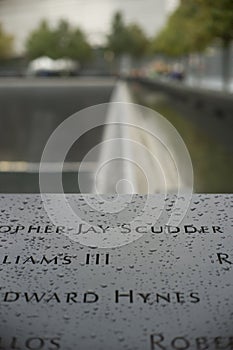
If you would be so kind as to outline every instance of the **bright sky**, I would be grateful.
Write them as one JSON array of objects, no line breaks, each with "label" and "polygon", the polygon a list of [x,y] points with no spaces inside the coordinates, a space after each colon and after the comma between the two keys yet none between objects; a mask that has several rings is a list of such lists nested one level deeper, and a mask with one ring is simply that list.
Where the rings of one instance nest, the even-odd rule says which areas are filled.
[{"label": "bright sky", "polygon": [[0,21],[7,31],[15,35],[15,45],[18,52],[23,50],[24,43],[28,33],[36,27],[41,19],[45,18],[49,20],[51,25],[55,25],[59,19],[64,18],[69,20],[72,24],[80,26],[87,34],[93,43],[102,43],[107,32],[110,26],[112,15],[118,10],[122,11],[127,22],[137,21],[142,26],[148,35],[153,35],[162,27],[166,20],[168,14],[177,4],[179,0],[0,0]]}]

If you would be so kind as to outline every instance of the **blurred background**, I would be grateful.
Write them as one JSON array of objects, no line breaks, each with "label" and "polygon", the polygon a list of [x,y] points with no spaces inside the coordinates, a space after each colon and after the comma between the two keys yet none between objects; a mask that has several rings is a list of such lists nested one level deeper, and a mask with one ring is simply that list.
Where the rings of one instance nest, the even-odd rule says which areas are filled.
[{"label": "blurred background", "polygon": [[[190,153],[194,170],[194,191],[211,193],[232,192],[233,188],[233,115],[233,0],[53,0],[0,0],[0,193],[39,192],[38,177],[39,164],[42,152],[47,140],[55,128],[70,115],[86,107],[111,101],[114,90],[119,81],[125,81],[134,101],[159,112],[173,124],[182,137]],[[67,192],[78,192],[77,172],[85,154],[103,138],[104,132],[103,128],[98,128],[81,137],[68,154],[63,176],[64,187]],[[87,191],[91,192],[92,184],[92,176],[98,162],[98,158],[94,158],[81,167],[86,176]],[[53,174],[54,167],[51,161],[47,168],[48,173]]]}]

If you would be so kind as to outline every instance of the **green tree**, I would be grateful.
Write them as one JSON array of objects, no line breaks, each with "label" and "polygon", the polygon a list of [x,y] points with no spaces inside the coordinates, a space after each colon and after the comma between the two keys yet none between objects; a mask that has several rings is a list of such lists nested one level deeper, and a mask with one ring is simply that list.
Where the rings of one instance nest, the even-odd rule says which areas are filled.
[{"label": "green tree", "polygon": [[67,46],[67,56],[75,60],[77,59],[80,63],[83,63],[88,60],[91,59],[92,55],[92,48],[87,39],[84,33],[78,28],[76,28],[70,33],[69,40]]},{"label": "green tree", "polygon": [[162,52],[168,55],[173,56],[179,56],[188,54],[192,52],[199,52],[205,49],[210,41],[211,37],[210,33],[206,30],[204,22],[205,20],[205,13],[202,11],[200,11],[200,6],[197,0],[182,0],[180,5],[170,17],[166,25],[155,39],[152,44],[152,48],[154,52]]},{"label": "green tree", "polygon": [[145,55],[148,51],[148,49],[149,41],[144,32],[140,26],[134,23],[127,25],[127,29],[129,37],[129,54],[130,54],[135,57],[139,57]]},{"label": "green tree", "polygon": [[14,39],[12,35],[6,33],[3,28],[0,22],[0,59],[6,59],[12,56],[13,52],[13,43]]},{"label": "green tree", "polygon": [[233,40],[233,5],[232,0],[197,0],[201,11],[205,12],[205,20],[204,27],[205,25],[205,30],[209,31],[212,38],[219,38],[223,41],[225,45]]},{"label": "green tree", "polygon": [[138,25],[133,23],[128,25],[125,24],[122,14],[118,11],[113,17],[111,29],[110,33],[107,38],[107,48],[112,51],[115,55],[117,57],[127,54],[136,57],[140,56],[146,53],[148,46],[148,40],[142,29]]},{"label": "green tree", "polygon": [[117,12],[114,16],[112,22],[111,29],[110,33],[107,38],[107,45],[108,49],[112,51],[115,55],[116,56],[120,56],[128,51],[128,33],[121,13]]},{"label": "green tree", "polygon": [[222,75],[225,89],[227,89],[229,85],[230,71],[230,45],[233,38],[233,11],[232,0],[181,0],[180,4],[173,14],[170,17],[166,25],[152,43],[152,52],[161,52],[171,56],[179,56],[188,54],[194,52],[200,52],[217,39],[221,41],[223,50],[222,71]]},{"label": "green tree", "polygon": [[29,36],[26,43],[26,50],[29,57],[33,59],[39,57],[43,56],[47,56],[52,58],[56,58],[56,38],[53,31],[48,24],[46,20],[42,20],[37,29],[32,32]]},{"label": "green tree", "polygon": [[204,27],[206,31],[209,35],[212,41],[216,38],[220,40],[222,45],[222,74],[224,85],[224,89],[227,90],[229,89],[230,77],[230,70],[231,66],[230,57],[230,46],[233,40],[233,5],[232,0],[220,0],[222,1],[214,0],[197,0],[200,6],[202,11],[206,14],[205,17]]},{"label": "green tree", "polygon": [[85,34],[78,28],[72,28],[67,21],[61,20],[58,24],[56,28],[52,29],[46,21],[42,21],[37,29],[31,33],[26,43],[26,49],[29,57],[34,58],[42,56],[47,56],[55,59],[64,57],[79,60],[80,63],[82,63],[89,59],[91,56],[92,49],[86,38]]},{"label": "green tree", "polygon": [[68,57],[68,48],[70,40],[71,31],[68,22],[65,20],[60,20],[57,26],[53,31],[54,41],[54,58],[57,58]]}]

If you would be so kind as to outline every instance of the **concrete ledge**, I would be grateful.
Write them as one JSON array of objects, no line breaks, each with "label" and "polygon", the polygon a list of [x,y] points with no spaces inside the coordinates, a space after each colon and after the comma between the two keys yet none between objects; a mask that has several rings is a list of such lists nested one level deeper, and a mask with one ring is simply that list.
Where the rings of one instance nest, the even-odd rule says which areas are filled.
[{"label": "concrete ledge", "polygon": [[[192,107],[200,111],[204,111],[210,114],[212,114],[219,118],[225,118],[233,113],[233,94],[227,93],[218,92],[207,90],[194,88],[186,86],[182,84],[177,83],[163,82],[158,80],[154,80],[147,78],[128,78],[128,81],[132,82],[136,82],[148,88],[156,91],[163,92],[176,99],[177,101]],[[232,123],[233,123],[233,119],[231,118]]]},{"label": "concrete ledge", "polygon": [[200,89],[188,87],[180,83],[174,83],[162,82],[158,80],[154,80],[145,78],[129,78],[129,82],[135,83],[144,88],[150,93],[161,93],[168,97],[167,102],[170,108],[173,108],[184,117],[195,123],[208,135],[225,146],[228,151],[233,150],[232,134],[233,126],[233,94]]}]

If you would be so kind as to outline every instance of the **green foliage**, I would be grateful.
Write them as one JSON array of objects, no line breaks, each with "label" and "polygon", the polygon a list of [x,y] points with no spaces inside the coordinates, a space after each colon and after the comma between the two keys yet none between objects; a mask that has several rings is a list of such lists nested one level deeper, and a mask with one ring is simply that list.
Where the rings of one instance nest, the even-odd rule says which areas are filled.
[{"label": "green foliage", "polygon": [[233,11],[232,0],[181,0],[180,4],[173,14],[170,17],[165,27],[153,41],[152,48],[154,52],[162,52],[168,55],[174,56],[178,56],[190,53],[191,52],[199,52],[206,48],[215,38],[219,38],[225,41],[230,42],[233,38]]},{"label": "green foliage", "polygon": [[148,50],[148,46],[149,42],[143,31],[139,25],[133,23],[133,24],[128,25],[127,29],[129,34],[129,52],[132,56],[136,56],[137,57],[145,54]]},{"label": "green foliage", "polygon": [[6,59],[12,56],[13,52],[13,43],[14,39],[12,35],[5,33],[5,32],[1,24],[0,25],[0,59]]},{"label": "green foliage", "polygon": [[71,33],[67,46],[67,56],[73,59],[76,59],[80,61],[80,62],[84,62],[90,59],[92,55],[92,49],[86,38],[84,34],[81,30],[77,28]]},{"label": "green foliage", "polygon": [[54,50],[56,42],[54,33],[53,32],[46,21],[44,19],[40,24],[38,28],[30,34],[26,44],[26,49],[28,54],[30,58],[36,58],[42,56],[48,56],[54,59],[55,55],[55,50]]},{"label": "green foliage", "polygon": [[117,12],[113,18],[111,31],[108,37],[108,48],[114,52],[114,54],[119,55],[123,54],[128,46],[128,35],[121,13]]},{"label": "green foliage", "polygon": [[154,51],[158,52],[162,52],[169,55],[173,56],[177,56],[189,53],[190,52],[203,50],[206,46],[210,39],[210,35],[206,29],[204,24],[205,14],[204,12],[200,11],[200,6],[197,0],[186,0],[181,2],[180,6],[176,10],[170,17],[166,26],[159,34],[155,39],[153,43],[153,47]]},{"label": "green foliage", "polygon": [[148,46],[148,40],[142,29],[141,29],[139,25],[133,23],[128,25],[125,24],[121,13],[117,12],[113,18],[111,30],[110,34],[108,36],[107,48],[113,52],[116,56],[120,56],[124,54],[129,54],[132,56],[140,56],[146,53]]},{"label": "green foliage", "polygon": [[206,13],[206,17],[205,26],[208,31],[213,38],[218,37],[224,42],[230,42],[233,38],[233,4],[232,0],[197,0],[202,10]]},{"label": "green foliage", "polygon": [[50,28],[46,20],[42,21],[37,29],[31,33],[26,43],[26,48],[29,58],[36,58],[42,56],[47,56],[54,59],[61,58],[65,58],[63,57],[79,60],[81,63],[89,59],[91,56],[92,49],[86,38],[84,33],[78,28],[71,28],[68,23],[64,20],[60,21],[55,29]]}]

